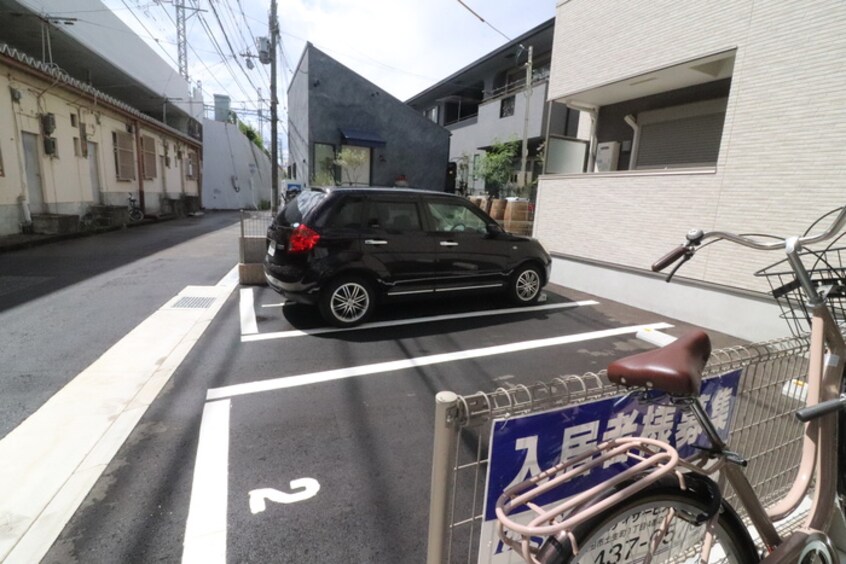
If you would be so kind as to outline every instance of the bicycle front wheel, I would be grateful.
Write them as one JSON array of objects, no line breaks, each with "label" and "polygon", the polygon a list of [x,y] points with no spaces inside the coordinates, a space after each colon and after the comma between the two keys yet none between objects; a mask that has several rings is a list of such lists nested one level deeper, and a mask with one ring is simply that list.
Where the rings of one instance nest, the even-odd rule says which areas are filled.
[{"label": "bicycle front wheel", "polygon": [[[707,511],[708,503],[700,491],[682,490],[676,486],[659,485],[645,489],[618,505],[575,527],[570,538],[559,541],[554,538],[548,538],[538,554],[538,561],[544,564],[560,564],[574,562],[586,564],[649,563],[698,563],[703,555],[702,549],[708,523],[696,524],[697,517]],[[731,507],[723,503],[712,536],[710,552],[702,562],[744,564],[758,562],[760,559],[743,523]]]}]

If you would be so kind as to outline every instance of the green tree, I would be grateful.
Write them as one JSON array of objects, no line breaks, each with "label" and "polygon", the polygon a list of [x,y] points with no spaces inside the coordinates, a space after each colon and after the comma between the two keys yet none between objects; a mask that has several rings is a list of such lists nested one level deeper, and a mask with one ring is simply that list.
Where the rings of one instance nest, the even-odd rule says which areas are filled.
[{"label": "green tree", "polygon": [[361,183],[359,175],[361,171],[361,167],[367,160],[367,152],[356,147],[344,146],[338,153],[335,160],[335,164],[341,167],[342,174],[346,177],[346,183],[350,186],[356,185]]},{"label": "green tree", "polygon": [[254,144],[258,147],[264,152],[265,151],[262,138],[258,132],[251,126],[239,120],[238,123],[239,130]]},{"label": "green tree", "polygon": [[518,141],[501,142],[496,139],[480,160],[478,174],[485,180],[488,191],[494,196],[499,196],[502,190],[508,186],[515,169],[515,161],[519,153],[520,145]]}]

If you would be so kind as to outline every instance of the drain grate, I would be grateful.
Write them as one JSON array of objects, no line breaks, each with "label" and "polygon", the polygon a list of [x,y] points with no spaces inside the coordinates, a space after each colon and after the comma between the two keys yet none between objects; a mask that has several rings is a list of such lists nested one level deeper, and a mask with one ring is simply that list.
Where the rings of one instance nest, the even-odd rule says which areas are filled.
[{"label": "drain grate", "polygon": [[208,309],[214,302],[214,297],[193,297],[187,296],[181,298],[174,303],[170,308],[177,309]]}]

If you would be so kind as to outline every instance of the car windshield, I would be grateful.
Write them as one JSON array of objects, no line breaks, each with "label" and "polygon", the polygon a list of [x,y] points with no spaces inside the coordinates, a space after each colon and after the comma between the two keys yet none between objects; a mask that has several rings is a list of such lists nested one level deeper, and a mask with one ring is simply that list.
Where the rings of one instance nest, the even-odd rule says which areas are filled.
[{"label": "car windshield", "polygon": [[321,201],[326,197],[326,193],[319,191],[304,191],[282,209],[277,218],[277,223],[284,225],[292,225],[302,223],[305,216]]}]

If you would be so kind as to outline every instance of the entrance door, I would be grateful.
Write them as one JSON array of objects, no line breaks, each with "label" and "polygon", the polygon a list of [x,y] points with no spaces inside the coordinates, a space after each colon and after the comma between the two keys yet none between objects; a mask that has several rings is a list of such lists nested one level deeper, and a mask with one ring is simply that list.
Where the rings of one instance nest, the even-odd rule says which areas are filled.
[{"label": "entrance door", "polygon": [[89,168],[89,173],[91,186],[92,200],[95,204],[100,203],[100,192],[101,188],[99,172],[98,147],[96,143],[88,142],[87,145],[87,149]]},{"label": "entrance door", "polygon": [[27,191],[30,213],[44,213],[45,211],[40,163],[38,145],[38,135],[30,133],[24,132],[22,134],[27,184]]}]

